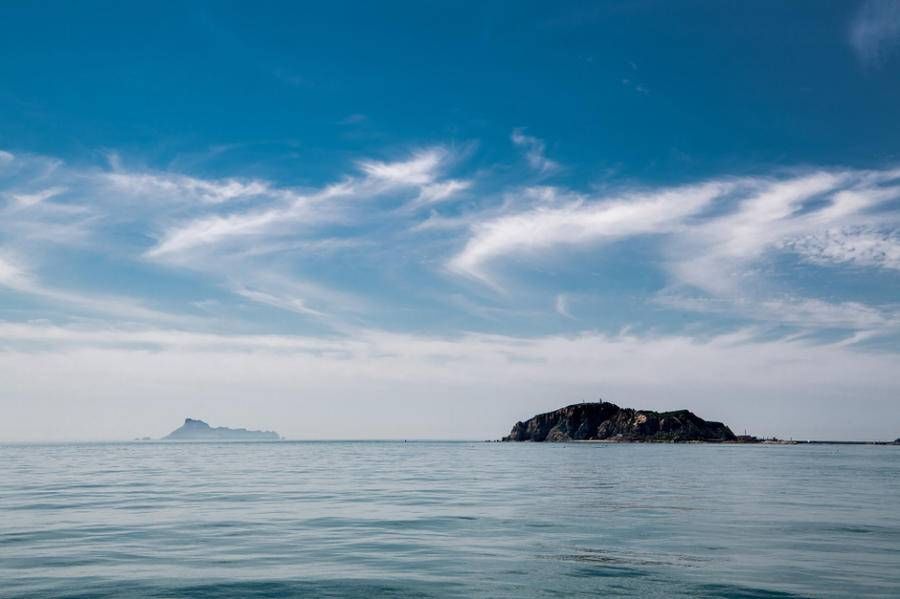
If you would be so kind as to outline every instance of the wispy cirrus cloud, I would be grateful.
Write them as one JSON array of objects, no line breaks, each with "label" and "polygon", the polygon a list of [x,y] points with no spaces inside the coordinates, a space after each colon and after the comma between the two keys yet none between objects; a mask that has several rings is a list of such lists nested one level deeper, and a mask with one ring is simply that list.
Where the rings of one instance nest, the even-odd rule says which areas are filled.
[{"label": "wispy cirrus cloud", "polygon": [[[97,400],[95,384],[83,401],[100,401],[106,414],[119,408],[124,381],[154,381],[129,392],[137,401],[165,388],[186,389],[179,403],[210,409],[190,394],[200,386],[224,409],[240,410],[249,388],[275,412],[299,398],[298,410],[327,413],[337,397],[355,410],[367,409],[358,392],[361,386],[401,408],[439,393],[483,404],[492,397],[515,397],[516,414],[498,412],[484,434],[508,427],[508,421],[560,401],[604,397],[650,406],[660,397],[712,414],[736,397],[751,400],[727,405],[729,420],[753,425],[757,397],[771,397],[805,415],[828,388],[836,400],[862,390],[877,403],[896,396],[896,341],[900,334],[900,306],[873,295],[836,287],[830,273],[850,267],[873,279],[896,276],[900,202],[900,170],[808,169],[739,177],[720,176],[685,185],[603,187],[603,192],[494,179],[489,168],[467,173],[464,161],[438,145],[390,160],[350,160],[346,175],[305,188],[240,176],[201,177],[186,173],[107,166],[74,168],[52,158],[16,155],[3,162],[0,193],[0,295],[16,300],[3,307],[0,319],[0,377],[36,401],[62,382],[77,388],[113,370],[117,377]],[[636,249],[612,270],[594,266],[613,246]],[[641,282],[640,292],[594,300],[633,275]],[[52,377],[24,377],[40,363]],[[798,272],[824,284],[794,284]],[[440,427],[421,434],[447,436]],[[630,303],[619,316],[614,302]],[[310,435],[302,426],[286,434]]]},{"label": "wispy cirrus cloud", "polygon": [[547,174],[560,169],[560,164],[546,157],[546,146],[544,141],[536,137],[526,134],[524,128],[518,128],[513,130],[510,138],[513,143],[522,150],[527,161],[531,168],[540,173]]},{"label": "wispy cirrus cloud", "polygon": [[449,180],[423,185],[419,194],[411,203],[410,206],[416,208],[423,206],[436,204],[453,198],[458,194],[470,188],[473,182],[467,180],[449,179]]},{"label": "wispy cirrus cloud", "polygon": [[[314,187],[292,187],[257,178],[227,176],[207,178],[161,170],[128,170],[119,160],[105,167],[73,169],[52,158],[10,155],[0,189],[0,230],[8,256],[32,256],[28,292],[35,298],[95,314],[104,305],[115,318],[160,319],[139,296],[126,307],[120,293],[94,289],[64,289],[40,283],[41,255],[62,259],[62,252],[74,250],[108,255],[164,278],[196,280],[234,315],[242,315],[247,302],[320,322],[336,331],[391,304],[391,284],[410,290],[410,312],[429,313],[433,287],[448,296],[491,295],[495,322],[530,309],[572,316],[567,295],[556,290],[578,288],[560,280],[541,290],[539,282],[522,298],[522,281],[557,260],[586,260],[591,252],[605,253],[611,244],[641,243],[641,261],[630,269],[664,274],[665,286],[643,300],[669,309],[804,327],[894,330],[896,308],[845,292],[836,297],[794,288],[776,262],[791,257],[818,271],[842,266],[884,273],[898,271],[897,242],[900,170],[815,169],[736,178],[724,176],[690,184],[651,188],[634,186],[589,193],[568,187],[490,181],[490,169],[466,175],[460,156],[442,146],[414,150],[396,160],[361,159],[349,162],[346,175]],[[366,290],[340,274],[349,264],[369,270]],[[597,317],[579,311],[579,321],[590,327]],[[470,302],[458,301],[449,308],[467,314]],[[580,306],[588,306],[593,290],[578,294]],[[566,265],[570,272],[591,270],[588,263]],[[13,271],[8,268],[6,289],[12,290]],[[205,297],[190,297],[186,305],[207,301]]]},{"label": "wispy cirrus cloud", "polygon": [[271,293],[257,290],[244,286],[238,286],[233,288],[234,293],[250,300],[300,314],[315,316],[320,317],[325,315],[321,312],[310,308],[302,297],[292,296],[287,297],[275,295]]},{"label": "wispy cirrus cloud", "polygon": [[248,199],[266,194],[272,191],[268,183],[260,180],[243,180],[237,179],[209,180],[177,174],[137,172],[113,172],[104,175],[113,189],[135,196],[140,196],[171,201],[193,201],[216,204],[236,199]]},{"label": "wispy cirrus cloud", "polygon": [[432,148],[414,153],[409,159],[391,162],[368,160],[360,161],[359,166],[371,179],[383,181],[388,184],[413,186],[426,185],[433,183],[437,178],[439,170],[448,158],[448,151],[442,148]]},{"label": "wispy cirrus cloud", "polygon": [[[440,146],[417,150],[396,161],[359,160],[355,172],[317,188],[285,187],[263,179],[240,177],[203,178],[176,172],[127,169],[118,155],[113,154],[107,166],[72,168],[57,160],[42,156],[3,154],[4,178],[0,185],[0,235],[7,250],[24,255],[55,252],[53,246],[66,245],[96,252],[110,252],[118,259],[185,269],[220,282],[235,297],[306,316],[321,317],[325,313],[309,302],[324,304],[339,312],[359,303],[351,294],[334,292],[292,273],[287,261],[269,260],[265,269],[274,276],[261,277],[257,274],[266,254],[297,255],[350,250],[372,242],[363,233],[319,233],[325,227],[360,227],[369,215],[380,218],[372,201],[404,202],[410,206],[441,203],[471,186],[469,180],[443,179],[443,173],[455,154]],[[161,315],[120,298],[104,297],[100,290],[72,293],[37,284],[35,276],[17,278],[17,291],[77,309],[108,307],[110,316],[157,318]],[[5,267],[8,289],[13,281],[11,268]]]},{"label": "wispy cirrus cloud", "polygon": [[819,172],[780,180],[760,180],[748,188],[748,192],[736,202],[733,208],[717,216],[698,222],[670,241],[670,272],[680,282],[713,294],[724,295],[736,293],[736,286],[740,284],[747,266],[780,241],[796,234],[808,224],[816,211],[805,216],[799,214],[806,201],[834,190],[844,182],[844,175]]},{"label": "wispy cirrus cloud", "polygon": [[32,192],[18,193],[11,193],[10,196],[18,206],[25,207],[32,207],[48,199],[65,192],[67,188],[60,186],[52,187]]},{"label": "wispy cirrus cloud", "polygon": [[293,229],[300,222],[315,222],[321,220],[327,211],[316,209],[323,203],[336,198],[351,195],[355,188],[350,184],[338,184],[308,195],[298,194],[283,190],[267,197],[264,207],[251,207],[244,211],[225,214],[205,215],[189,219],[186,223],[178,223],[171,226],[161,236],[158,243],[146,252],[145,257],[152,259],[161,259],[174,262],[184,262],[191,257],[183,255],[197,248],[204,248],[237,238],[247,240],[255,236],[278,233]]},{"label": "wispy cirrus cloud", "polygon": [[196,322],[196,318],[164,312],[147,307],[141,300],[122,296],[86,292],[82,290],[74,291],[48,285],[39,280],[23,263],[8,256],[0,255],[0,290],[5,290],[58,305],[71,312],[113,317],[130,321],[147,322],[177,323]]},{"label": "wispy cirrus cloud", "polygon": [[24,268],[9,258],[0,255],[0,285],[16,289],[21,288],[26,288],[29,284],[28,280],[29,278]]},{"label": "wispy cirrus cloud", "polygon": [[875,267],[900,271],[900,231],[871,226],[856,227],[833,228],[793,238],[785,242],[785,248],[798,254],[808,261],[822,265],[844,264],[864,268]]},{"label": "wispy cirrus cloud", "polygon": [[744,318],[809,327],[895,330],[898,325],[897,306],[872,306],[856,301],[826,301],[822,298],[798,296],[792,289],[781,288],[764,274],[766,265],[778,254],[793,253],[824,268],[847,263],[862,267],[894,268],[898,251],[895,237],[900,218],[895,202],[900,196],[900,180],[895,168],[878,171],[817,171],[769,177],[715,180],[700,184],[643,192],[612,193],[598,198],[581,196],[531,207],[472,224],[467,242],[447,263],[451,270],[497,287],[496,275],[510,259],[528,257],[546,261],[565,247],[593,247],[602,252],[603,244],[651,234],[660,238],[660,262],[671,282],[661,296],[666,304],[678,309],[739,315]]},{"label": "wispy cirrus cloud", "polygon": [[781,250],[798,247],[796,241],[828,230],[838,225],[858,225],[879,223],[883,226],[896,226],[900,219],[900,213],[890,207],[890,201],[900,197],[900,183],[895,170],[879,171],[822,171],[793,176],[783,179],[762,180],[756,190],[737,202],[732,210],[695,224],[673,239],[669,250],[671,274],[678,282],[721,297],[741,297],[748,286],[765,288],[765,281],[754,274],[756,267]]},{"label": "wispy cirrus cloud", "polygon": [[850,26],[850,43],[858,58],[865,67],[872,68],[881,66],[893,52],[900,48],[900,4],[894,0],[866,0],[861,5]]},{"label": "wispy cirrus cloud", "polygon": [[[655,303],[678,310],[709,315],[738,315],[757,321],[809,330],[828,329],[841,329],[873,332],[879,334],[896,333],[900,328],[900,306],[875,306],[855,301],[828,301],[783,293],[758,296],[750,294],[723,297],[693,294],[666,290],[652,298]],[[860,342],[868,337],[859,337]]]},{"label": "wispy cirrus cloud", "polygon": [[[368,204],[385,198],[390,201],[403,196],[406,207],[441,202],[470,186],[470,182],[452,179],[442,180],[442,171],[454,155],[443,147],[415,151],[406,158],[394,162],[367,160],[357,162],[363,176],[353,174],[318,189],[295,190],[266,185],[260,202],[253,202],[240,209],[223,213],[212,207],[214,213],[195,216],[167,226],[156,245],[143,254],[148,260],[200,270],[225,278],[243,277],[244,284],[227,286],[239,296],[272,307],[308,316],[325,318],[329,312],[353,311],[361,302],[348,293],[322,293],[322,287],[300,279],[288,291],[283,283],[273,284],[273,277],[260,277],[253,274],[258,268],[258,263],[266,252],[297,254],[320,247],[353,249],[367,243],[364,239],[349,237],[322,240],[318,231],[327,227],[351,227],[389,217],[379,215],[376,207]],[[270,270],[279,268],[277,262],[269,261],[266,268]],[[314,304],[328,306],[321,309]]]},{"label": "wispy cirrus cloud", "polygon": [[715,182],[646,193],[625,193],[622,197],[604,198],[598,201],[580,197],[558,206],[540,206],[518,213],[506,215],[474,225],[471,236],[462,250],[448,262],[451,270],[488,282],[492,280],[488,269],[490,262],[519,253],[530,254],[559,247],[591,244],[645,234],[654,234],[668,231],[681,224],[685,218],[698,212],[733,187],[729,182]]},{"label": "wispy cirrus cloud", "polygon": [[570,299],[568,295],[562,293],[557,295],[554,301],[554,308],[557,313],[565,318],[574,319],[570,309]]},{"label": "wispy cirrus cloud", "polygon": [[241,238],[247,243],[255,237],[266,236],[270,242],[272,237],[295,234],[298,229],[311,224],[352,219],[350,209],[332,204],[339,199],[373,199],[395,189],[419,189],[419,198],[438,201],[468,186],[458,181],[439,181],[439,172],[451,154],[441,147],[416,152],[407,159],[392,162],[376,161],[360,161],[359,166],[366,176],[361,178],[350,176],[339,182],[327,185],[318,190],[298,191],[287,189],[274,189],[260,184],[260,188],[267,190],[265,207],[254,206],[242,211],[197,217],[185,223],[177,223],[164,232],[158,244],[146,253],[147,258],[155,259],[180,260],[183,252]]}]

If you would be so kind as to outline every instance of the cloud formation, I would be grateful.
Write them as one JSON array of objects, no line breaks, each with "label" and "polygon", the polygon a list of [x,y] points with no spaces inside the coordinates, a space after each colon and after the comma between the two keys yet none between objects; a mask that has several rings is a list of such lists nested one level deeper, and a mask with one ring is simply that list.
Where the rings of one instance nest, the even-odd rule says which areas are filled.
[{"label": "cloud formation", "polygon": [[[720,409],[732,423],[762,427],[750,407],[761,395],[797,415],[821,405],[823,387],[838,401],[852,391],[881,406],[898,392],[895,373],[900,305],[838,284],[840,272],[890,284],[900,267],[900,169],[809,169],[740,177],[722,176],[682,185],[604,187],[605,192],[521,183],[533,180],[533,167],[510,178],[492,179],[491,169],[466,170],[466,162],[441,145],[388,159],[350,159],[345,175],[307,187],[288,186],[259,177],[227,176],[207,178],[188,173],[126,168],[121,164],[75,168],[51,157],[1,154],[0,212],[0,378],[17,388],[16,401],[34,401],[24,413],[39,436],[41,406],[53,384],[93,390],[90,381],[105,380],[110,386],[76,401],[126,418],[141,407],[118,399],[126,379],[135,402],[161,392],[202,413],[237,416],[249,392],[287,420],[304,423],[298,412],[326,415],[340,399],[361,427],[369,404],[360,399],[360,387],[406,414],[425,396],[445,399],[436,404],[435,423],[453,423],[437,413],[454,402],[494,403],[484,429],[466,434],[498,435],[514,420],[562,402],[603,397],[653,408],[688,406],[715,417]],[[367,432],[376,436],[448,436],[448,429],[410,421],[395,429]],[[637,249],[615,271],[595,272],[599,259],[622,247]],[[623,298],[604,294],[630,277],[659,283]],[[811,423],[809,436],[837,433]],[[78,423],[79,413],[61,411],[58,417]],[[153,409],[164,433],[166,409]],[[311,436],[301,425],[283,433]],[[20,377],[40,366],[45,377]],[[122,380],[99,377],[112,368]],[[873,438],[886,433],[875,425],[867,434]]]},{"label": "cloud formation", "polygon": [[[590,273],[590,256],[603,256],[616,244],[640,244],[643,261],[629,266],[634,272],[662,273],[663,285],[641,298],[650,319],[659,309],[707,316],[712,328],[726,318],[742,323],[779,324],[809,331],[839,328],[863,341],[898,331],[897,305],[856,295],[848,288],[840,293],[792,286],[782,263],[793,262],[824,278],[834,269],[862,269],[869,278],[898,271],[900,170],[811,169],[737,178],[724,176],[685,185],[649,187],[608,187],[602,192],[489,180],[486,170],[466,174],[462,158],[439,144],[390,160],[368,158],[349,162],[347,174],[317,186],[291,187],[258,177],[205,178],[177,172],[126,169],[118,159],[106,167],[74,169],[50,157],[9,155],[0,194],[1,289],[55,307],[57,312],[133,322],[172,322],[173,311],[185,319],[216,317],[235,329],[255,329],[273,310],[335,335],[363,326],[389,328],[384,315],[399,308],[422,319],[425,330],[436,325],[433,314],[450,309],[467,326],[523,326],[534,314],[557,315],[558,327],[624,327],[631,322],[605,321],[589,308],[604,289],[573,280],[540,282],[545,270],[561,263],[570,272]],[[160,294],[103,288],[104,272],[93,273],[94,288],[45,283],[44,265],[65,262],[73,253],[91,260],[107,255],[160,281]],[[188,280],[201,292],[165,310],[150,307],[173,302],[164,286]],[[578,297],[579,319],[572,318],[572,297]]]},{"label": "cloud formation", "polygon": [[559,194],[554,201],[473,224],[468,241],[447,263],[451,270],[496,287],[496,275],[511,258],[546,261],[566,248],[591,247],[602,253],[604,245],[637,237],[655,236],[659,241],[661,258],[670,286],[659,298],[667,306],[700,312],[733,313],[746,318],[813,327],[881,328],[897,329],[897,306],[875,307],[853,301],[834,302],[798,296],[791,290],[778,287],[761,274],[777,257],[792,254],[826,269],[846,264],[869,268],[896,269],[898,252],[896,233],[900,218],[895,204],[900,197],[900,174],[894,168],[879,171],[817,171],[782,176],[716,180],[694,185],[652,191],[615,193],[594,198]]},{"label": "cloud formation", "polygon": [[810,262],[827,266],[833,264],[845,264],[864,268],[875,267],[900,271],[900,235],[897,230],[885,230],[872,226],[859,227],[833,228],[792,239],[785,243],[785,247],[797,253]]},{"label": "cloud formation", "polygon": [[346,207],[333,205],[339,200],[370,200],[399,189],[419,190],[414,202],[436,203],[468,187],[468,183],[454,180],[439,181],[439,172],[451,155],[448,151],[439,147],[415,152],[409,158],[392,162],[368,160],[360,161],[359,166],[366,176],[361,178],[349,176],[341,181],[312,190],[297,190],[277,188],[262,182],[242,183],[231,181],[212,183],[186,178],[175,179],[190,190],[202,190],[213,197],[227,199],[261,197],[262,202],[234,212],[204,216],[170,227],[162,236],[159,243],[148,251],[146,257],[153,259],[181,260],[183,252],[225,242],[240,237],[250,240],[265,236],[270,242],[273,237],[291,236],[301,227],[328,222],[340,222],[352,218]]},{"label": "cloud formation", "polygon": [[850,43],[858,58],[863,65],[870,68],[881,66],[900,45],[900,4],[894,0],[865,0],[861,5],[859,10],[852,22],[850,28]]},{"label": "cloud formation", "polygon": [[623,197],[591,202],[581,198],[569,201],[559,206],[541,206],[519,213],[506,215],[475,225],[471,237],[462,251],[449,262],[450,269],[489,282],[491,280],[486,268],[491,260],[519,253],[530,254],[560,246],[588,244],[638,235],[666,232],[707,205],[716,197],[726,192],[731,185],[717,182],[645,194],[627,194]]},{"label": "cloud formation", "polygon": [[[565,403],[596,399],[599,389],[606,400],[653,409],[685,404],[711,418],[727,417],[732,426],[762,434],[846,438],[846,429],[827,418],[828,409],[840,406],[849,392],[861,401],[861,412],[881,415],[854,423],[865,438],[886,438],[897,433],[891,427],[900,415],[895,355],[857,352],[839,343],[820,344],[806,339],[771,339],[750,328],[700,339],[682,335],[654,336],[585,334],[530,337],[476,334],[441,336],[399,334],[362,329],[347,337],[329,338],[288,335],[228,335],[157,328],[122,328],[0,323],[0,337],[7,349],[0,351],[0,379],[17,390],[18,419],[0,421],[0,438],[38,441],[64,429],[68,438],[163,435],[186,413],[201,413],[216,421],[245,422],[249,393],[253,412],[273,419],[271,427],[292,438],[320,438],[334,433],[318,426],[322,419],[341,420],[344,435],[392,438],[498,438],[518,419]],[[67,388],[70,401],[51,411],[45,409],[49,391]],[[94,414],[102,411],[111,428],[98,430]],[[782,424],[767,419],[767,410],[778,408]],[[376,411],[392,413],[390,421],[371,417]],[[6,409],[9,395],[2,395],[0,406]],[[475,410],[480,415],[474,427],[470,416]],[[416,416],[424,410],[430,415],[425,421]]]},{"label": "cloud formation", "polygon": [[539,138],[525,134],[524,128],[516,128],[511,135],[511,142],[522,150],[527,161],[531,168],[542,174],[546,174],[559,169],[560,165],[546,156],[546,152],[545,143]]},{"label": "cloud formation", "polygon": [[38,300],[57,304],[68,310],[96,315],[110,316],[128,321],[142,321],[176,323],[190,322],[191,319],[179,315],[166,313],[146,307],[141,301],[126,297],[66,290],[45,285],[41,282],[22,264],[12,260],[9,256],[0,256],[0,287]]},{"label": "cloud formation", "polygon": [[388,184],[413,186],[418,185],[428,185],[436,179],[440,168],[448,157],[447,151],[441,148],[433,148],[426,150],[418,151],[409,159],[392,162],[366,160],[359,163],[361,169],[370,177],[375,180],[381,180]]}]

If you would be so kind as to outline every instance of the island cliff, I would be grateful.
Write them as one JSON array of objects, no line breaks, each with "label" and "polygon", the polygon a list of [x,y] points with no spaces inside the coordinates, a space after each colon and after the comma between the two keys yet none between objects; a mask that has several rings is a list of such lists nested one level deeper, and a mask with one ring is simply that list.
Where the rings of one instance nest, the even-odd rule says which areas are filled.
[{"label": "island cliff", "polygon": [[223,427],[210,427],[205,421],[186,418],[183,425],[162,439],[165,440],[192,441],[212,440],[219,441],[232,441],[280,440],[282,438],[274,431],[253,431],[242,428],[234,429]]},{"label": "island cliff", "polygon": [[727,426],[719,422],[706,421],[687,410],[660,412],[622,408],[607,402],[576,404],[538,415],[524,422],[517,422],[503,441],[564,442],[569,441],[652,442],[712,442],[737,441],[736,436]]}]

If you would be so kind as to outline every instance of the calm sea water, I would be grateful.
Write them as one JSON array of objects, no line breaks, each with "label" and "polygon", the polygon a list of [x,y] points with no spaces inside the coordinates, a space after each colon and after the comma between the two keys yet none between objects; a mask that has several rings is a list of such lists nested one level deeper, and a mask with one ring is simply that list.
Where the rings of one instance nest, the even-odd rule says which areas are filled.
[{"label": "calm sea water", "polygon": [[4,597],[267,597],[316,596],[487,597],[575,596],[698,597],[900,597],[900,447],[533,444],[350,442],[283,442],[212,444],[88,444],[0,447],[0,594]]}]

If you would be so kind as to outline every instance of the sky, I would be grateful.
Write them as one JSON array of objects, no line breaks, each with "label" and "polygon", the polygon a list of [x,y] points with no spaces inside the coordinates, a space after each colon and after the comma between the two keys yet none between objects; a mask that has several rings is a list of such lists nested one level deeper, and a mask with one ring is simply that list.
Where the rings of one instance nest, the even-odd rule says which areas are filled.
[{"label": "sky", "polygon": [[220,425],[276,430],[288,438],[496,439],[520,419],[572,403],[602,399],[635,409],[689,409],[742,433],[800,439],[893,439],[900,436],[900,1],[860,2],[328,2],[2,3],[0,16],[0,441],[102,440],[165,435],[189,416]]}]

